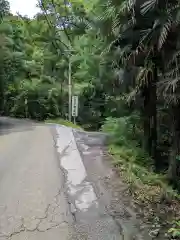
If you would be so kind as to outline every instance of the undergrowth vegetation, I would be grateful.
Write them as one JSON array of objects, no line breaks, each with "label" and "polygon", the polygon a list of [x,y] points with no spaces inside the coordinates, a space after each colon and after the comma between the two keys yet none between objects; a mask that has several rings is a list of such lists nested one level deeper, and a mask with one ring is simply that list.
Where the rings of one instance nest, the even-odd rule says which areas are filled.
[{"label": "undergrowth vegetation", "polygon": [[[114,157],[112,162],[114,166],[120,170],[120,172],[126,172],[126,180],[130,183],[137,187],[142,188],[142,184],[153,186],[159,186],[163,190],[162,194],[170,194],[174,198],[179,198],[179,197],[176,191],[171,188],[173,187],[168,186],[168,182],[166,173],[161,173],[155,174],[154,169],[153,161],[151,158],[142,148],[138,139],[142,133],[135,127],[136,123],[134,120],[140,121],[132,115],[128,117],[116,118],[107,118],[105,123],[102,127],[102,131],[108,133],[110,137],[109,138],[109,153]],[[160,194],[158,198],[161,198]]]},{"label": "undergrowth vegetation", "polygon": [[178,192],[169,185],[166,172],[162,173],[155,173],[154,168],[153,161],[149,155],[142,149],[140,141],[138,141],[141,136],[142,132],[137,128],[134,125],[138,124],[140,118],[132,116],[127,117],[115,118],[107,118],[105,123],[100,130],[109,134],[109,139],[108,150],[112,160],[112,164],[117,173],[128,186],[129,192],[132,197],[133,204],[138,210],[141,209],[141,214],[149,221],[153,222],[155,218],[159,218],[158,222],[159,226],[164,225],[172,225],[167,234],[167,227],[165,231],[165,235],[176,238],[179,237],[179,221],[172,221],[179,218],[180,208],[179,204],[180,196]]}]

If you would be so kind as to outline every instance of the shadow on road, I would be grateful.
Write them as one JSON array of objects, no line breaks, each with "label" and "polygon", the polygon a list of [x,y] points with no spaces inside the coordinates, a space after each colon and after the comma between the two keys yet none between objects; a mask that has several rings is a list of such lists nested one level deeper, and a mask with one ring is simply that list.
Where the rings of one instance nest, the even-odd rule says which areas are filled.
[{"label": "shadow on road", "polygon": [[13,132],[19,132],[28,131],[32,131],[35,127],[36,123],[32,121],[24,119],[18,119],[6,117],[0,117],[0,136],[3,135],[9,134]]}]

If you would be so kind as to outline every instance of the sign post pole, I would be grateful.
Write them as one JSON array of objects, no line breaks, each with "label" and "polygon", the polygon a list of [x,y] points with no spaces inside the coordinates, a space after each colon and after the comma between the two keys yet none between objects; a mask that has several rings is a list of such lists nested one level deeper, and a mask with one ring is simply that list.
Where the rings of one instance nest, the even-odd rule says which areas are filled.
[{"label": "sign post pole", "polygon": [[71,122],[71,113],[72,107],[71,103],[73,102],[71,102],[72,96],[72,83],[71,79],[72,81],[71,76],[71,62],[69,57],[69,71],[68,75],[69,73],[68,79],[68,83],[69,97],[69,122]]}]

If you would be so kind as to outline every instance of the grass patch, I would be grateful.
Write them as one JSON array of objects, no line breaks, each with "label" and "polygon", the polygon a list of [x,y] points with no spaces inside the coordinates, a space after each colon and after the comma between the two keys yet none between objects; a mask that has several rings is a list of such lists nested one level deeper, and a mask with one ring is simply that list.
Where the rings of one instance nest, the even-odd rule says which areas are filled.
[{"label": "grass patch", "polygon": [[69,127],[79,129],[83,129],[81,127],[76,124],[73,123],[68,121],[69,120],[60,119],[62,118],[59,118],[55,119],[48,119],[44,121],[47,123],[52,123],[62,125]]},{"label": "grass patch", "polygon": [[137,213],[139,213],[143,222],[149,226],[156,226],[156,223],[159,227],[158,231],[160,235],[168,234],[169,237],[180,233],[179,225],[175,227],[173,223],[174,219],[180,219],[180,197],[178,193],[169,185],[165,175],[159,174],[154,173],[152,167],[145,166],[138,164],[141,155],[138,155],[139,149],[135,149],[133,145],[125,146],[121,146],[111,143],[109,146],[109,153],[111,157],[113,165],[117,171],[121,181],[125,182],[128,187],[128,192],[131,197],[131,201],[132,205]]},{"label": "grass patch", "polygon": [[129,147],[124,146],[120,146],[113,144],[109,144],[109,153],[112,157],[112,164],[118,171],[123,180],[128,184],[134,199],[136,203],[148,208],[150,204],[151,205],[171,203],[175,200],[179,201],[180,197],[178,193],[169,185],[166,179],[166,175],[154,173],[152,169],[138,164],[137,158],[138,148],[135,155],[136,150],[129,145]]}]

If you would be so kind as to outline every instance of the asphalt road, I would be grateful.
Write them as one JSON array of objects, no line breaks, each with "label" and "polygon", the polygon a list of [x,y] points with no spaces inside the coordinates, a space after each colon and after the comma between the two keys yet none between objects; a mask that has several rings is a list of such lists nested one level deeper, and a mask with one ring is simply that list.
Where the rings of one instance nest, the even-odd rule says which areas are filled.
[{"label": "asphalt road", "polygon": [[[104,186],[104,179],[111,175],[111,169],[106,169],[103,165],[103,153],[102,149],[105,138],[104,136],[82,132],[58,125],[49,125],[34,123],[30,121],[12,119],[8,118],[0,118],[0,240],[72,240],[111,240],[130,239],[134,232],[131,233],[129,226],[133,225],[133,214],[129,213],[128,218],[127,232],[124,236],[117,218],[110,213],[110,204],[112,200],[110,197],[111,192],[108,193]],[[129,210],[125,209],[124,212]],[[122,203],[121,208],[122,213]]]},{"label": "asphalt road", "polygon": [[24,240],[27,239],[31,240],[50,239],[56,240],[61,238],[63,240],[67,239],[70,232],[71,214],[69,213],[69,209],[63,189],[64,177],[59,167],[54,139],[51,133],[50,127],[43,125],[42,126],[34,124],[30,122],[7,119],[1,119],[0,144],[0,239]]}]

